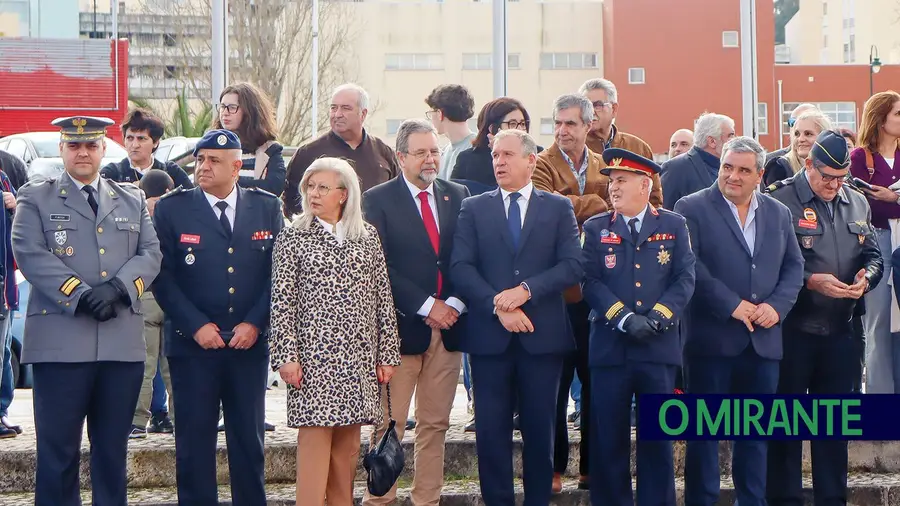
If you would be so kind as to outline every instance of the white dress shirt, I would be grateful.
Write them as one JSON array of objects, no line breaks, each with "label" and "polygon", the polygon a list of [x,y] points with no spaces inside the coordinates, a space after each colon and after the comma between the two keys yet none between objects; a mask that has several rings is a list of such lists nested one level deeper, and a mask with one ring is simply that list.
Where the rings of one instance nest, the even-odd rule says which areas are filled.
[{"label": "white dress shirt", "polygon": [[746,220],[744,224],[741,223],[737,206],[723,195],[723,198],[726,202],[731,210],[739,229],[742,233],[752,256],[755,251],[756,228],[755,223],[755,216],[758,205],[758,200],[755,190],[752,195]]},{"label": "white dress shirt", "polygon": [[82,191],[84,187],[89,185],[94,188],[96,196],[99,196],[99,185],[100,177],[99,172],[95,177],[93,181],[88,184],[83,183],[74,178],[70,176],[70,178],[76,185],[84,197],[87,198],[87,192]]},{"label": "white dress shirt", "polygon": [[335,237],[339,244],[342,244],[346,236],[346,232],[345,225],[343,221],[338,221],[336,225],[332,225],[326,222],[320,218],[316,216],[316,220],[322,225],[326,232],[327,232]]},{"label": "white dress shirt", "polygon": [[[626,225],[630,232],[630,227],[629,223],[633,218],[637,218],[638,221],[635,224],[635,229],[639,234],[647,211],[647,207],[645,207],[638,215],[634,216],[627,216],[622,214],[623,221]],[[635,313],[631,312],[621,319],[617,327],[619,330],[624,332],[624,325],[627,320],[630,316]]]},{"label": "white dress shirt", "polygon": [[[519,206],[522,227],[524,228],[525,219],[528,206],[534,188],[533,184],[530,180],[527,185],[526,185],[517,192],[521,195],[517,202]],[[509,195],[513,192],[510,192],[501,188],[501,193],[507,218],[509,215],[509,208],[510,200]]]},{"label": "white dress shirt", "polygon": [[146,174],[153,166],[153,162],[151,158],[150,164],[145,168],[140,168],[133,164],[131,164],[131,168],[142,176],[146,175]]},{"label": "white dress shirt", "polygon": [[208,193],[204,192],[206,198],[213,210],[217,219],[221,219],[220,217],[222,211],[215,205],[220,201],[224,200],[228,205],[225,212],[230,224],[232,231],[234,230],[235,222],[236,208],[238,192],[234,186],[232,190],[225,199],[220,199],[217,197]]},{"label": "white dress shirt", "polygon": [[[428,202],[432,212],[438,232],[440,232],[439,220],[433,183],[428,186],[425,190],[422,190],[411,183],[404,174],[403,178],[412,196],[414,202],[421,218],[422,216],[422,204],[418,195],[423,191],[428,192]],[[432,309],[436,299],[430,295],[416,313],[420,316],[427,318]],[[446,299],[445,303],[457,310],[459,314],[463,314],[466,310],[466,306],[462,301],[455,297],[451,297]]]}]

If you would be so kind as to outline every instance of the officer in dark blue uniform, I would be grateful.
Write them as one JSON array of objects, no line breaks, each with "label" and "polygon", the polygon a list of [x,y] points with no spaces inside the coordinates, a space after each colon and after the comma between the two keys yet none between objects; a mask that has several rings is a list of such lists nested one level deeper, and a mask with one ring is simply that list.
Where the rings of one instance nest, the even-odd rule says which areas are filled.
[{"label": "officer in dark blue uniform", "polygon": [[[659,173],[659,166],[650,160],[625,150],[614,148],[602,152],[607,166],[601,171],[610,177],[609,194],[614,211],[600,214],[584,222],[584,275],[583,294],[591,309],[590,357],[592,406],[603,406],[592,414],[596,437],[591,449],[591,461],[606,463],[591,468],[591,503],[612,506],[634,505],[630,467],[630,416],[632,395],[673,393],[677,368],[682,364],[682,346],[678,331],[678,320],[693,294],[695,281],[695,258],[691,250],[685,219],[680,215],[649,205],[653,174]],[[637,505],[675,505],[673,455],[671,441],[642,441],[638,443],[636,461],[638,478]]]},{"label": "officer in dark blue uniform", "polygon": [[161,198],[156,206],[154,219],[163,253],[162,271],[152,289],[167,318],[165,341],[178,420],[176,434],[176,467],[179,504],[193,506],[217,505],[216,456],[218,409],[221,401],[226,421],[226,435],[233,505],[265,505],[263,440],[264,407],[268,361],[267,330],[269,320],[272,246],[284,223],[280,199],[264,190],[240,188],[237,184],[241,163],[241,145],[236,135],[226,130],[211,130],[199,141],[194,152],[197,162],[194,190],[178,189]]},{"label": "officer in dark blue uniform", "polygon": [[[826,130],[818,136],[805,163],[805,168],[791,178],[771,184],[765,191],[790,208],[794,228],[804,259],[804,285],[783,324],[783,356],[780,366],[778,394],[848,394],[857,392],[861,374],[860,352],[863,346],[858,320],[863,296],[881,281],[884,266],[871,222],[871,211],[866,197],[846,181],[850,163],[849,151],[840,131]],[[812,451],[813,499],[816,505],[847,504],[848,441],[815,440],[810,443]],[[802,468],[802,441],[770,441],[768,451],[767,503],[773,506],[787,506],[803,503]]]}]

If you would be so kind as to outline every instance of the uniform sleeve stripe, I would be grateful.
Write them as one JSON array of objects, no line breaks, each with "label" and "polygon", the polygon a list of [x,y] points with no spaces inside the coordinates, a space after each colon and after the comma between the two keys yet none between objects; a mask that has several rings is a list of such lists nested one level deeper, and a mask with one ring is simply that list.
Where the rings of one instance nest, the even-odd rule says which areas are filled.
[{"label": "uniform sleeve stripe", "polygon": [[620,301],[617,301],[609,308],[605,315],[607,320],[612,320],[616,315],[620,311],[624,308],[624,304]]},{"label": "uniform sleeve stripe", "polygon": [[144,289],[144,283],[141,277],[134,279],[134,284],[137,290],[138,296],[142,296]]},{"label": "uniform sleeve stripe", "polygon": [[66,296],[70,296],[75,289],[82,283],[81,280],[74,276],[71,276],[62,284],[59,290]]},{"label": "uniform sleeve stripe", "polygon": [[673,317],[673,313],[670,309],[665,306],[661,304],[657,303],[653,308],[654,310],[658,312],[662,315],[667,319],[671,319]]}]

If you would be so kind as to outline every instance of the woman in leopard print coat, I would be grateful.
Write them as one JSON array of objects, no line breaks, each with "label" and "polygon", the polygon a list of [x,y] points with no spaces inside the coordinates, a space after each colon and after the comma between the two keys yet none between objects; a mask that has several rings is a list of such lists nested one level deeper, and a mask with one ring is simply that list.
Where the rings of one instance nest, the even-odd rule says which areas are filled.
[{"label": "woman in leopard print coat", "polygon": [[394,305],[386,265],[378,235],[373,227],[363,221],[360,206],[361,194],[356,174],[347,162],[334,158],[320,158],[305,171],[300,186],[304,212],[279,234],[273,252],[271,327],[272,364],[288,385],[288,425],[298,429],[297,504],[321,504],[327,494],[329,505],[351,505],[352,489],[360,448],[360,427],[364,424],[373,424],[383,416],[379,384],[389,380],[395,366],[400,364],[399,342]]}]

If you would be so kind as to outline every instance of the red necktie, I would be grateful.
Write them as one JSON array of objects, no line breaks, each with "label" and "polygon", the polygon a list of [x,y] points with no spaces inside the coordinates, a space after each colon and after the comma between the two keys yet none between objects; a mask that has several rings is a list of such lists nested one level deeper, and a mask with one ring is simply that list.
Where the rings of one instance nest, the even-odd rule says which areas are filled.
[{"label": "red necktie", "polygon": [[[429,203],[427,191],[423,191],[418,194],[421,205],[422,217],[426,231],[436,255],[439,255],[439,234],[436,222],[431,208]],[[442,276],[439,268],[438,270],[437,291],[437,295],[440,295],[442,286]]]}]

